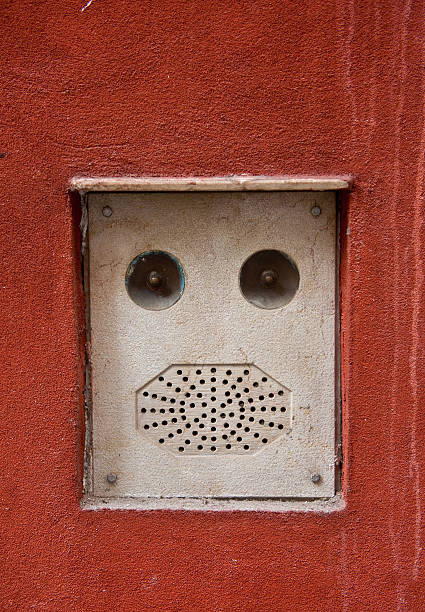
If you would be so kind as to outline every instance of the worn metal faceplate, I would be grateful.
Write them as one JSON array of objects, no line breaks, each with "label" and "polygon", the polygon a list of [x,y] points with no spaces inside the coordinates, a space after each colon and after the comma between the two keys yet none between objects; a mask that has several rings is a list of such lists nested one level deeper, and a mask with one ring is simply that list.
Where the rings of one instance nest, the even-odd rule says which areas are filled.
[{"label": "worn metal faceplate", "polygon": [[[101,497],[176,498],[323,498],[335,495],[335,197],[333,193],[288,192],[250,193],[163,193],[89,194],[88,199],[90,338],[92,405],[92,470],[88,494]],[[178,259],[186,276],[183,294],[175,304],[163,310],[147,310],[131,300],[125,288],[128,265],[141,253],[161,250]],[[238,280],[242,265],[252,254],[266,249],[281,251],[293,261],[299,272],[299,288],[287,305],[273,309],[260,308],[243,297]],[[311,214],[312,207],[320,207],[320,215]]]}]

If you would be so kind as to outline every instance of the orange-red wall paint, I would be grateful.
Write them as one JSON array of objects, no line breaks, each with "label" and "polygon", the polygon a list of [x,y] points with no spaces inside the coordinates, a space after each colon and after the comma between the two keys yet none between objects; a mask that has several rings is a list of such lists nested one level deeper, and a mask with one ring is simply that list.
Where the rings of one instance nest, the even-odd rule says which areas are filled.
[{"label": "orange-red wall paint", "polygon": [[[425,610],[424,564],[425,468],[424,299],[425,3],[421,0],[351,0],[163,1],[92,0],[83,11],[85,0],[3,0],[0,7],[2,73],[1,120],[1,200],[2,272],[0,290],[2,324],[1,515],[1,609],[64,611],[156,610],[289,611]],[[355,189],[343,202],[342,287],[342,375],[344,454],[343,485],[346,510],[328,515],[298,514],[81,511],[82,391],[81,296],[76,272],[71,205],[66,191],[73,175],[217,175],[242,174],[354,174]]]}]

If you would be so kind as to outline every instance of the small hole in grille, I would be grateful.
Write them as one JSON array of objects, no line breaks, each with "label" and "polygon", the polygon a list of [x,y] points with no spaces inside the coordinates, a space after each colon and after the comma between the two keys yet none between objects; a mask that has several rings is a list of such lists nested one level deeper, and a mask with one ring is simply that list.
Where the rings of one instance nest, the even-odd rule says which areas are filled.
[{"label": "small hole in grille", "polygon": [[[176,454],[207,456],[213,454],[253,454],[275,440],[291,428],[288,408],[291,400],[291,391],[253,365],[181,365],[169,367],[137,392],[138,421],[141,432],[152,442]],[[170,412],[170,419],[158,420],[158,413],[165,416]],[[276,406],[276,398],[280,398],[281,405]]]}]

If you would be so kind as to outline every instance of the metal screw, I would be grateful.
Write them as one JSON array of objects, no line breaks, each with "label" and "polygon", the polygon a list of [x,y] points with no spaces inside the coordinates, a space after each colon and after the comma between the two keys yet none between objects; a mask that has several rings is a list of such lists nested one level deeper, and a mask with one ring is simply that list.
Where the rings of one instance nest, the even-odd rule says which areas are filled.
[{"label": "metal screw", "polygon": [[155,271],[151,271],[149,274],[148,279],[148,284],[149,284],[151,288],[155,289],[159,288],[162,284],[163,279],[161,275],[159,273]]},{"label": "metal screw", "polygon": [[262,272],[261,277],[261,281],[264,286],[269,287],[273,286],[276,283],[277,279],[277,273],[272,270],[266,270]]},{"label": "metal screw", "polygon": [[311,479],[314,484],[318,484],[321,480],[321,475],[319,474],[313,474],[311,477]]},{"label": "metal screw", "polygon": [[117,475],[114,473],[109,473],[106,478],[107,482],[111,484],[115,484],[117,480]]},{"label": "metal screw", "polygon": [[104,208],[103,206],[102,212],[103,216],[108,217],[110,217],[111,216],[113,211],[112,210],[109,206],[105,206]]},{"label": "metal screw", "polygon": [[321,213],[321,209],[320,207],[316,205],[311,210],[311,214],[316,217],[320,215]]}]

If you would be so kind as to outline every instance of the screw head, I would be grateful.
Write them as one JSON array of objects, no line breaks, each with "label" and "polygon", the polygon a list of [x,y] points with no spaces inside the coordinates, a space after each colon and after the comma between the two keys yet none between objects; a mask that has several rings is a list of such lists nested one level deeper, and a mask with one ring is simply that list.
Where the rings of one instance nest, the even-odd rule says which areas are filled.
[{"label": "screw head", "polygon": [[321,475],[319,474],[313,474],[311,477],[311,479],[314,484],[318,484],[321,480]]},{"label": "screw head", "polygon": [[114,473],[109,473],[108,475],[107,473],[106,479],[108,483],[112,484],[116,483],[117,479],[117,475]]},{"label": "screw head", "polygon": [[109,206],[105,206],[104,208],[103,206],[102,212],[103,216],[108,217],[110,217],[111,216],[113,211],[112,210]]},{"label": "screw head", "polygon": [[276,282],[278,277],[277,276],[276,272],[273,270],[264,270],[261,274],[261,281],[264,286],[268,287],[272,287]]},{"label": "screw head", "polygon": [[320,207],[316,205],[311,210],[311,214],[316,217],[321,215],[321,209]]}]

